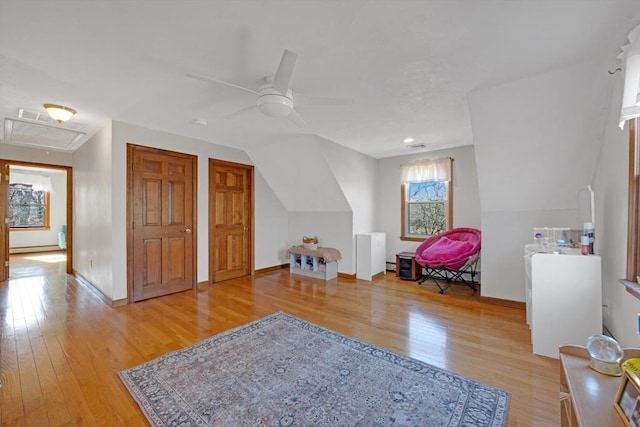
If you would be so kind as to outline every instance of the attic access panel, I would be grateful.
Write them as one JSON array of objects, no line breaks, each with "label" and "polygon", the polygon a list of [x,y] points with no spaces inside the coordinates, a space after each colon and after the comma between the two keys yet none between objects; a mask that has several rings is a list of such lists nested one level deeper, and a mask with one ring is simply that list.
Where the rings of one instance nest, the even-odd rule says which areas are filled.
[{"label": "attic access panel", "polygon": [[63,151],[73,151],[81,145],[82,139],[86,136],[86,132],[61,127],[44,123],[38,123],[27,120],[12,118],[5,118],[4,131],[6,141],[23,144],[35,147]]}]

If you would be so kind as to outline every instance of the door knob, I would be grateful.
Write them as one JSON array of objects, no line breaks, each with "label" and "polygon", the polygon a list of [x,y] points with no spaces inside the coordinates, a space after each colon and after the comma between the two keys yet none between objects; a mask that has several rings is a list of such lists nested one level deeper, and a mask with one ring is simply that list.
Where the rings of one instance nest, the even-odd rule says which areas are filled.
[{"label": "door knob", "polygon": [[188,228],[183,231],[183,232],[188,234],[191,233],[192,230],[189,228]]}]

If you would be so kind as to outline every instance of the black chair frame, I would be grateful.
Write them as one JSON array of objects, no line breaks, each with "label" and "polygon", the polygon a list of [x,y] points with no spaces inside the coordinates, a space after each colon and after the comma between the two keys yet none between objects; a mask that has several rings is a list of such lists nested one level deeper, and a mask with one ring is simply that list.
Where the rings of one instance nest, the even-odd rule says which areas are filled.
[{"label": "black chair frame", "polygon": [[[475,292],[480,284],[475,277],[479,274],[477,270],[479,259],[479,252],[471,257],[464,266],[457,270],[452,270],[444,266],[438,267],[422,266],[423,270],[422,276],[418,279],[417,283],[421,285],[427,280],[432,279],[439,289],[439,294],[444,294],[453,283],[462,283],[467,285]],[[447,282],[442,284],[442,282]]]}]

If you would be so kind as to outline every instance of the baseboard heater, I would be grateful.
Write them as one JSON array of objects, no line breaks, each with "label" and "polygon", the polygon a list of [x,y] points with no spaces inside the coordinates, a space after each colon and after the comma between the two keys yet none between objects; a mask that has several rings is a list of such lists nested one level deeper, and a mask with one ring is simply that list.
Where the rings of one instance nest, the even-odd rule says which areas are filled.
[{"label": "baseboard heater", "polygon": [[61,251],[60,247],[57,245],[48,245],[44,246],[37,246],[23,247],[9,248],[9,254],[30,253],[38,252],[57,251]]}]

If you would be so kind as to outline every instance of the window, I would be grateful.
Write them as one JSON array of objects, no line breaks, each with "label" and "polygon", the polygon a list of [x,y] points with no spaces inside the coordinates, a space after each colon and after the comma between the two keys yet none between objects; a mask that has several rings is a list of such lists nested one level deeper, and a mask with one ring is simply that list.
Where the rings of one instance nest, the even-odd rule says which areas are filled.
[{"label": "window", "polygon": [[636,118],[629,121],[629,184],[628,213],[628,232],[627,255],[627,280],[635,282],[640,274],[640,128],[640,119]]},{"label": "window", "polygon": [[[640,24],[628,34],[629,43],[621,47],[622,53],[619,57],[623,62],[624,81],[619,129],[624,129],[625,122],[629,122],[629,178],[628,182],[627,265],[626,279],[630,282],[635,282],[640,284],[640,145],[640,38]],[[640,298],[640,292],[636,295]]]},{"label": "window", "polygon": [[452,228],[452,197],[451,180],[452,160],[451,158],[432,160],[424,160],[402,165],[401,200],[402,223],[401,228],[401,240],[421,241],[430,236]]},{"label": "window", "polygon": [[34,190],[34,186],[29,184],[13,183],[9,185],[8,197],[9,201],[9,227],[13,230],[49,229],[49,192],[42,190]]}]

